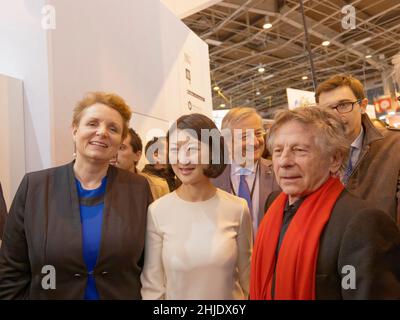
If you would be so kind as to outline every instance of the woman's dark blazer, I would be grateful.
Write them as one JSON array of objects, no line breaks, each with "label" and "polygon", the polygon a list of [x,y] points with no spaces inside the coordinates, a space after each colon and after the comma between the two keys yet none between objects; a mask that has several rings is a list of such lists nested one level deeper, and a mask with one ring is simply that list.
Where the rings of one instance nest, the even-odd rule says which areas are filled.
[{"label": "woman's dark blazer", "polygon": [[[72,163],[66,165],[25,175],[14,198],[6,223],[2,246],[0,252],[0,299],[83,299],[88,275],[83,256],[81,223],[78,197]],[[110,166],[108,170],[101,241],[97,263],[93,272],[97,289],[101,299],[140,299],[140,274],[142,269],[147,209],[152,200],[150,189],[146,179],[138,175]],[[41,282],[48,283],[48,271],[42,273],[42,268],[47,265],[54,266],[56,273],[56,288],[44,290]]]},{"label": "woman's dark blazer", "polygon": [[3,195],[1,184],[0,185],[0,240],[2,239],[5,222],[7,215],[7,209],[5,201]]}]

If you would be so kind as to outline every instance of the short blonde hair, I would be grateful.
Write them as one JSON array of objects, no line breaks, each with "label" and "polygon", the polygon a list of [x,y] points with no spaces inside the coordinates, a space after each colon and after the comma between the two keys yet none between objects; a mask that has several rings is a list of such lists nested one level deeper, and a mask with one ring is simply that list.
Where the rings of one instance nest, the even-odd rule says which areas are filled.
[{"label": "short blonde hair", "polygon": [[278,111],[274,118],[274,122],[268,133],[267,142],[267,146],[272,155],[272,149],[276,132],[285,124],[291,121],[296,121],[309,127],[315,134],[315,141],[322,153],[328,157],[338,153],[344,160],[342,163],[340,171],[343,171],[345,167],[345,160],[347,160],[350,146],[350,141],[346,138],[345,131],[345,127],[339,116],[330,109],[314,106],[312,107],[300,107],[293,110],[289,110],[287,109]]},{"label": "short blonde hair", "polygon": [[123,98],[114,93],[98,92],[88,92],[84,97],[84,98],[77,103],[73,111],[73,115],[72,126],[78,126],[82,117],[83,111],[87,108],[97,103],[103,104],[117,111],[121,116],[123,120],[123,126],[122,139],[125,139],[128,133],[129,127],[129,122],[131,118],[132,113],[130,107],[126,103]]},{"label": "short blonde hair", "polygon": [[222,121],[222,125],[221,128],[224,129],[231,128],[234,124],[239,122],[243,119],[247,118],[251,116],[255,116],[259,118],[262,123],[262,118],[260,114],[253,108],[247,107],[235,107],[230,110],[224,117]]}]

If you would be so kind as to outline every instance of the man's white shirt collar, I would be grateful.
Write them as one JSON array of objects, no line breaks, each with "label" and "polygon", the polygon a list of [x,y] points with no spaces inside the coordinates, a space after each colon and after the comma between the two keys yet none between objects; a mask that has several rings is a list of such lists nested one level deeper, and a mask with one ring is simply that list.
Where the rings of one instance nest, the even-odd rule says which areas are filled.
[{"label": "man's white shirt collar", "polygon": [[255,174],[256,166],[257,165],[253,165],[250,167],[243,167],[239,165],[234,162],[232,162],[231,169],[231,174],[234,175],[250,175]]},{"label": "man's white shirt collar", "polygon": [[357,149],[361,149],[362,147],[363,140],[364,136],[364,130],[362,126],[361,125],[361,129],[360,132],[358,136],[353,142],[351,145],[351,147],[353,147]]}]

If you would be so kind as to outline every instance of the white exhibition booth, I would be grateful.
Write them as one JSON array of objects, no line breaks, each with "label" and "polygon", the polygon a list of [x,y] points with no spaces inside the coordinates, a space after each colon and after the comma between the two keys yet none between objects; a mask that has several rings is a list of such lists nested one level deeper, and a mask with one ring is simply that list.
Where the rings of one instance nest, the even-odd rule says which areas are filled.
[{"label": "white exhibition booth", "polygon": [[8,206],[23,175],[28,172],[66,163],[72,159],[73,147],[70,128],[73,106],[86,92],[96,90],[112,91],[124,97],[134,112],[131,125],[142,137],[144,143],[153,136],[165,134],[172,121],[184,113],[197,112],[212,116],[212,106],[208,46],[189,29],[159,0],[134,1],[130,0],[111,1],[107,0],[2,0],[0,14],[0,75],[0,114],[2,121],[0,136],[1,161],[0,176]]},{"label": "white exhibition booth", "polygon": [[14,193],[17,189],[20,181],[25,173],[25,149],[24,124],[23,101],[23,86],[22,81],[12,78],[0,75],[0,117],[1,121],[0,130],[0,179],[5,198],[9,206]]},{"label": "white exhibition booth", "polygon": [[222,0],[161,0],[161,2],[165,4],[176,16],[182,19],[204,9],[216,4]]}]

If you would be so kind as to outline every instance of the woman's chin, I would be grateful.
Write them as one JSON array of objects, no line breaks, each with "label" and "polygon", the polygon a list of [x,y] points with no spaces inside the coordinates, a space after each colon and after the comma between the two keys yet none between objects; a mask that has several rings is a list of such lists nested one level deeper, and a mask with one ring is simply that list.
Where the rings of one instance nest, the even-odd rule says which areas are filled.
[{"label": "woman's chin", "polygon": [[89,162],[104,163],[110,164],[110,162],[114,161],[115,163],[115,157],[111,157],[110,155],[94,153],[89,153],[91,154],[87,154],[83,155],[82,159],[85,161],[85,160]]}]

